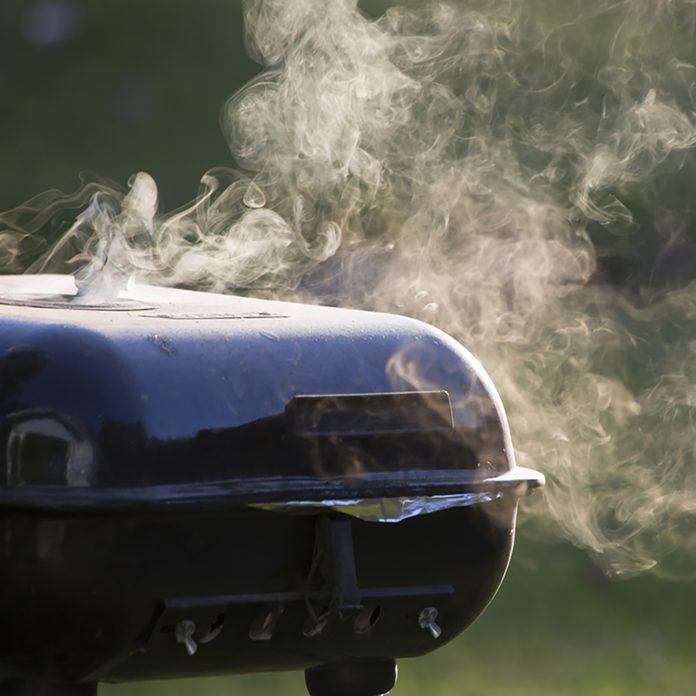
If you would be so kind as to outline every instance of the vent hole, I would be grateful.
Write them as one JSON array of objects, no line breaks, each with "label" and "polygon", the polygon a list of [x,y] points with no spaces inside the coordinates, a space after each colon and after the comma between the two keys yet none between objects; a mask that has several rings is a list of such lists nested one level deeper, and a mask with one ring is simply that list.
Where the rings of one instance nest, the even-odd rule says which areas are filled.
[{"label": "vent hole", "polygon": [[357,615],[354,622],[354,630],[356,634],[361,635],[368,634],[378,621],[381,615],[381,609],[380,605],[376,605],[372,606],[365,606]]},{"label": "vent hole", "polygon": [[224,625],[225,619],[225,615],[221,612],[210,625],[206,633],[198,639],[198,642],[204,644],[208,643],[215,639],[220,633]]}]

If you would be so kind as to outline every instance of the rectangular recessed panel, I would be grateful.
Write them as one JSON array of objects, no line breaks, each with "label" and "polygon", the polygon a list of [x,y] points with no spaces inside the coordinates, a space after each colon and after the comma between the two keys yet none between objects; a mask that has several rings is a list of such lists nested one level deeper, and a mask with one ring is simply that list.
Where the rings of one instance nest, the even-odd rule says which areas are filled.
[{"label": "rectangular recessed panel", "polygon": [[295,434],[314,435],[351,435],[414,432],[449,431],[453,429],[452,410],[448,392],[441,391],[305,396],[298,396],[291,400],[286,410],[291,429]]}]

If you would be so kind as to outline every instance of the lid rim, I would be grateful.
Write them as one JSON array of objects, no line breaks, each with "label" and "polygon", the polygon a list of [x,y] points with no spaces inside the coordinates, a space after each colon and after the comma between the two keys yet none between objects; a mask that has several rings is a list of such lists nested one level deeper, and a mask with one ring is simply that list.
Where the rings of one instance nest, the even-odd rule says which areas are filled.
[{"label": "lid rim", "polygon": [[[183,507],[198,507],[202,509],[241,507],[252,504],[282,502],[297,500],[320,502],[326,500],[376,499],[391,497],[420,497],[469,493],[509,494],[519,498],[544,484],[544,475],[531,469],[516,467],[508,471],[482,479],[480,470],[462,472],[422,472],[429,478],[410,476],[408,481],[388,479],[385,475],[379,480],[357,482],[346,479],[311,479],[292,477],[266,479],[205,482],[139,487],[98,487],[26,486],[18,488],[0,487],[0,509],[17,509],[50,512],[78,512],[105,513],[160,509],[174,510]],[[438,473],[448,473],[450,478],[438,477]]]}]

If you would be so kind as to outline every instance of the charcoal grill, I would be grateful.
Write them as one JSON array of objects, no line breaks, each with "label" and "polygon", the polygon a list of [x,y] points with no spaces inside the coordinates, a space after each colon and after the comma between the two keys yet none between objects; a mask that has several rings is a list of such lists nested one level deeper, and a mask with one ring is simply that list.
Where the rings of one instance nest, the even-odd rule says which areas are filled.
[{"label": "charcoal grill", "polygon": [[478,362],[451,337],[427,325],[405,317],[135,285],[104,300],[79,291],[70,276],[0,277],[0,573],[3,579],[0,669],[3,693],[93,694],[97,683],[302,668],[312,696],[372,696],[390,691],[395,679],[395,658],[425,654],[455,637],[487,606],[503,578],[512,549],[518,498],[544,483],[541,474],[515,465],[506,418],[496,391]]}]

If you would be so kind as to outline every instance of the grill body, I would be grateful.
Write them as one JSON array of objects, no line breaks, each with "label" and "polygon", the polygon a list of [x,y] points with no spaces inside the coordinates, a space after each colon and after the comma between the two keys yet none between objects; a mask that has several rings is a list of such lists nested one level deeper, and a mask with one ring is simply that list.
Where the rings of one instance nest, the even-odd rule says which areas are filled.
[{"label": "grill body", "polygon": [[541,475],[515,466],[505,414],[491,382],[476,360],[454,340],[434,328],[404,317],[136,286],[110,304],[77,298],[69,277],[7,278],[0,282],[0,567],[3,580],[0,673],[7,679],[76,684],[313,667],[348,660],[390,659],[427,653],[458,634],[485,608],[502,580],[512,549],[518,497],[543,482]]}]

